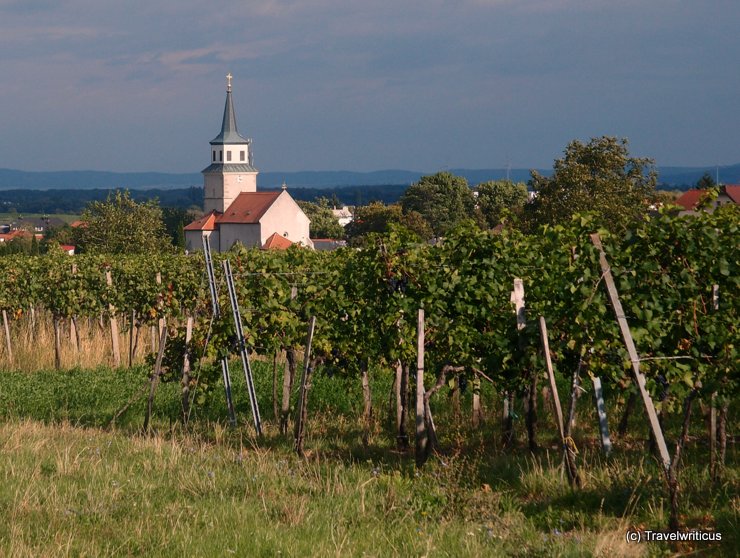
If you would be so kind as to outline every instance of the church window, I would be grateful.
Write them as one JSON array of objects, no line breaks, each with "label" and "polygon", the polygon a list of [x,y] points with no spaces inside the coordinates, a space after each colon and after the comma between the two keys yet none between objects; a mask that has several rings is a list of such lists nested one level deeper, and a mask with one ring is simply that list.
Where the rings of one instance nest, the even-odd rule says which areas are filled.
[{"label": "church window", "polygon": [[212,153],[212,159],[214,163],[216,160],[216,152],[215,149]]},{"label": "church window", "polygon": [[245,152],[246,151],[242,150],[240,152],[240,161],[244,162],[245,160]]},{"label": "church window", "polygon": [[231,155],[232,155],[230,150],[229,149],[226,153],[227,159],[227,161],[231,161]]},{"label": "church window", "polygon": [[223,160],[223,151],[221,150],[219,150],[219,161],[222,162]]}]

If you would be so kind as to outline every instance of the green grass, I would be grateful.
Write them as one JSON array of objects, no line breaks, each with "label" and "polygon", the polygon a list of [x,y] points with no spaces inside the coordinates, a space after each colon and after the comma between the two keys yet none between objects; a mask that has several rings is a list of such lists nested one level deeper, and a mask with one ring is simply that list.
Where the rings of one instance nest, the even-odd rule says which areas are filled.
[{"label": "green grass", "polygon": [[29,219],[45,217],[53,217],[58,218],[69,224],[80,219],[80,214],[60,214],[52,213],[54,214],[38,213],[16,213],[0,212],[0,223],[4,223],[18,220],[21,216],[25,219]]},{"label": "green grass", "polygon": [[[625,531],[631,526],[660,529],[667,524],[667,505],[658,467],[637,437],[616,441],[615,456],[605,460],[592,437],[596,433],[588,403],[579,417],[579,462],[586,485],[575,493],[562,478],[559,456],[547,414],[540,418],[542,451],[532,456],[522,448],[506,454],[497,446],[498,428],[490,414],[485,427],[474,432],[446,412],[447,404],[441,396],[436,417],[445,452],[417,471],[411,455],[396,452],[383,421],[390,384],[386,375],[373,375],[376,417],[367,446],[362,440],[360,381],[317,373],[311,393],[306,460],[295,457],[291,439],[280,435],[271,417],[271,367],[257,361],[255,368],[266,435],[259,441],[253,436],[240,368],[231,369],[240,427],[226,428],[222,390],[216,389],[198,406],[188,431],[179,426],[179,387],[176,383],[160,384],[155,403],[155,434],[141,436],[145,400],[135,398],[146,385],[147,369],[75,371],[27,373],[0,372],[0,555],[15,556],[332,556],[587,556],[660,555],[693,552],[732,556],[738,544],[738,469],[733,446],[723,483],[712,487],[707,478],[705,447],[694,437],[682,474],[687,526],[716,529],[725,535],[721,547],[702,544],[681,547],[625,543]],[[133,398],[134,404],[110,427],[111,418]]]}]

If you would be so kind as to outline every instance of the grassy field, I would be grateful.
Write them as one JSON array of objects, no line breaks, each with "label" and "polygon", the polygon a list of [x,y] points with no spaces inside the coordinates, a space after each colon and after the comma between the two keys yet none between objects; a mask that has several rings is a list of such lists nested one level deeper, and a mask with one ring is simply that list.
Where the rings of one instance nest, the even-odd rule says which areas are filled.
[{"label": "grassy field", "polygon": [[63,214],[23,213],[16,213],[0,212],[0,223],[8,223],[16,221],[20,218],[26,219],[30,219],[48,217],[52,217],[60,219],[66,223],[71,223],[81,218],[79,214]]},{"label": "grassy field", "polygon": [[[563,477],[550,416],[541,415],[540,453],[525,452],[523,439],[516,451],[505,453],[497,446],[498,433],[491,393],[483,393],[489,404],[485,427],[472,432],[465,419],[452,416],[440,408],[437,416],[444,452],[417,471],[412,456],[395,451],[385,424],[389,379],[376,373],[373,381],[377,417],[367,444],[362,441],[360,381],[317,373],[311,394],[306,460],[294,456],[291,439],[280,435],[271,416],[271,367],[259,361],[255,365],[265,430],[264,439],[256,440],[247,421],[249,414],[241,374],[233,373],[240,427],[226,428],[222,391],[216,389],[196,408],[188,431],[179,424],[178,386],[174,383],[160,385],[155,402],[155,433],[141,434],[145,401],[138,397],[148,380],[145,368],[0,373],[0,556],[545,556],[736,555],[739,505],[736,451],[732,445],[723,482],[711,485],[698,424],[695,429],[682,475],[687,528],[714,529],[723,534],[722,544],[696,543],[679,546],[627,543],[624,536],[628,528],[663,529],[667,522],[667,505],[658,466],[645,450],[643,418],[637,413],[630,438],[616,440],[616,451],[607,461],[598,450],[590,401],[583,401],[576,436],[585,487],[573,492]],[[133,403],[111,426],[111,420],[129,401]]]}]

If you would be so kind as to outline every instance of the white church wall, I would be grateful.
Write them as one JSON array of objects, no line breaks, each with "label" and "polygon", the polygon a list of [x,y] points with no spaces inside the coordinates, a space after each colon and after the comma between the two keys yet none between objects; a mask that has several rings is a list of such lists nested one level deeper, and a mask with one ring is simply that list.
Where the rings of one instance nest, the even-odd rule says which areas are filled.
[{"label": "white church wall", "polygon": [[[202,231],[189,231],[185,230],[185,249],[190,253],[202,250]],[[218,229],[210,232],[210,243],[212,251],[220,251],[220,237]]]},{"label": "white church wall", "polygon": [[234,224],[222,223],[219,226],[221,237],[220,246],[219,250],[223,252],[228,250],[238,241],[242,243],[245,247],[261,247],[264,242],[261,238],[259,224],[246,224],[238,223]]},{"label": "white church wall", "polygon": [[285,190],[270,207],[260,220],[262,227],[261,236],[261,245],[275,232],[295,243],[300,243],[309,247],[313,246],[309,236],[310,221],[290,195]]}]

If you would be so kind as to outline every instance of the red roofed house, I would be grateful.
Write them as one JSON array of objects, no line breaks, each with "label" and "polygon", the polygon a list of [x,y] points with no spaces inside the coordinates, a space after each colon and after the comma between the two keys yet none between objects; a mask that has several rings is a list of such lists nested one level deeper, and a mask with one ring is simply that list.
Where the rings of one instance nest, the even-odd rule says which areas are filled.
[{"label": "red roofed house", "polygon": [[250,140],[238,134],[231,94],[231,75],[228,75],[227,94],[221,133],[211,141],[211,164],[202,171],[204,178],[204,216],[184,227],[187,251],[202,250],[202,235],[208,234],[212,251],[226,251],[238,242],[247,247],[284,248],[294,243],[313,246],[309,236],[310,221],[284,187],[281,192],[257,192],[257,170],[253,165]]},{"label": "red roofed house", "polygon": [[[696,213],[698,207],[703,200],[704,196],[708,193],[708,190],[691,189],[676,199],[675,203],[685,209],[679,214],[692,214]],[[727,185],[721,186],[718,196],[706,210],[711,213],[718,207],[730,203],[740,204],[740,185]]]}]

